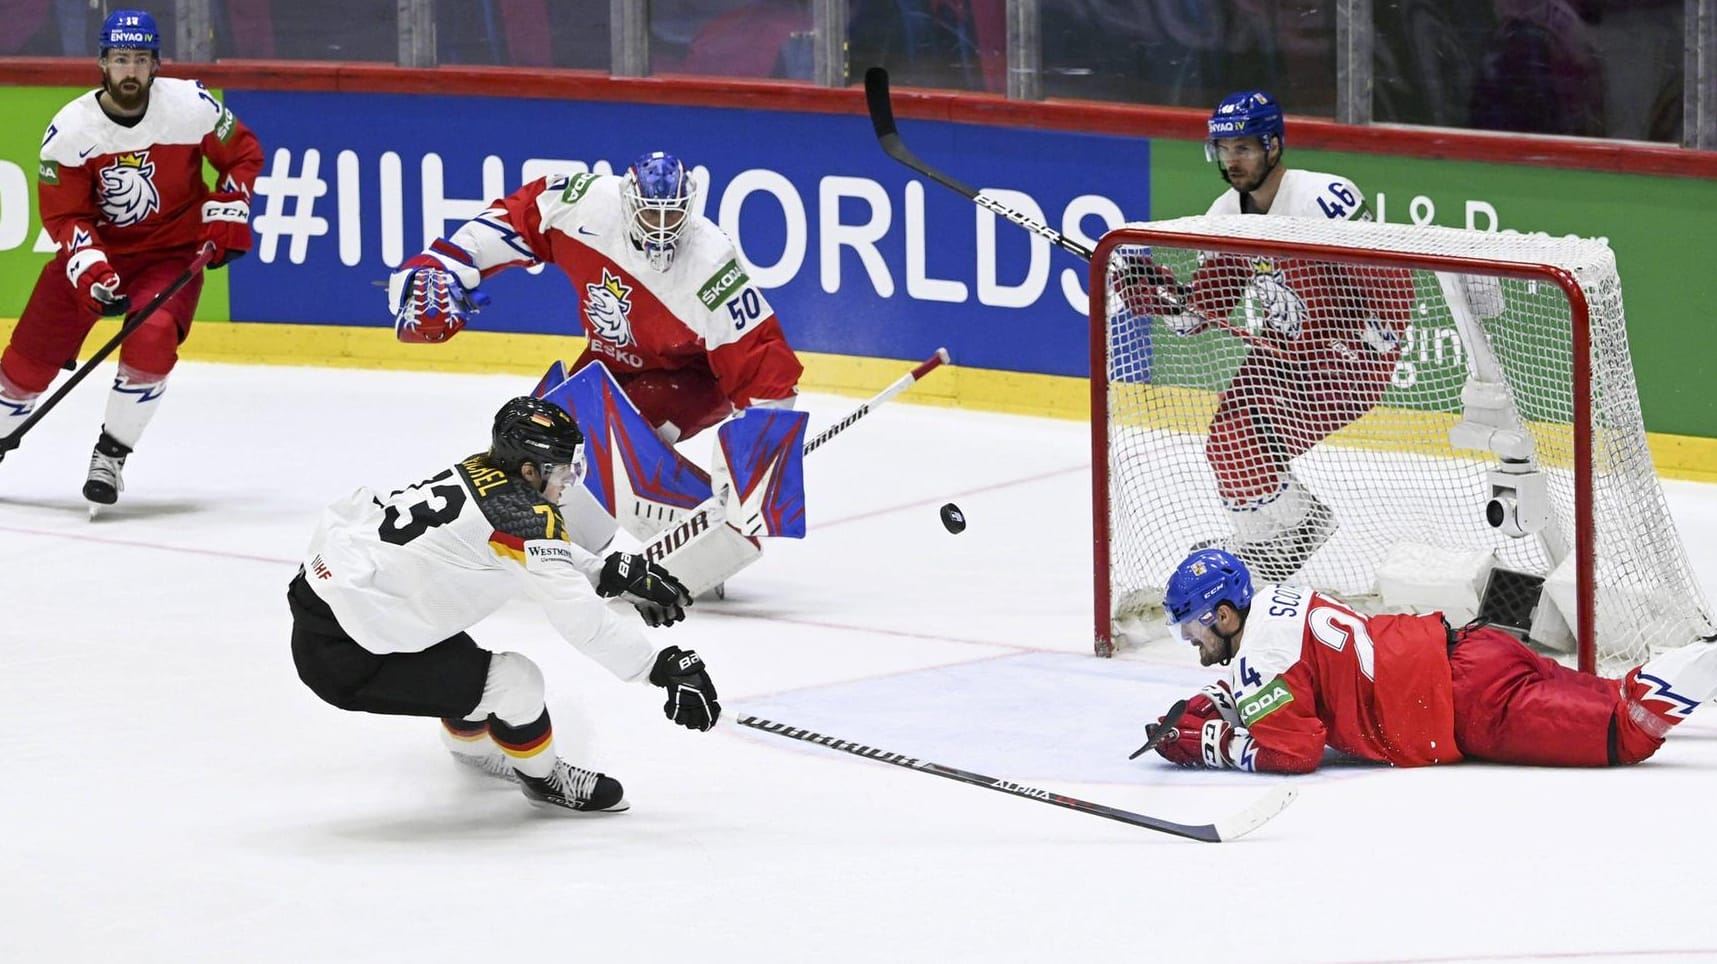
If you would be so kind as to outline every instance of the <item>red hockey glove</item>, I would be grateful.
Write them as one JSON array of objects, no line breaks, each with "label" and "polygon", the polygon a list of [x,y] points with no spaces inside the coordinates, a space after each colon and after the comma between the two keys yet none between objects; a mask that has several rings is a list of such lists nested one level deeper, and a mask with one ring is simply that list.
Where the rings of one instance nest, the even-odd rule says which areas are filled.
[{"label": "red hockey glove", "polygon": [[129,306],[128,298],[119,292],[120,279],[102,251],[92,247],[84,247],[73,254],[67,261],[67,279],[93,312],[106,316],[116,316],[125,314]]},{"label": "red hockey glove", "polygon": [[1239,718],[1228,681],[1219,679],[1203,688],[1187,700],[1186,725],[1196,725],[1195,721],[1221,719],[1233,724],[1239,723]]},{"label": "red hockey glove", "polygon": [[202,229],[200,240],[212,242],[216,245],[216,255],[208,264],[208,268],[219,268],[247,253],[252,245],[252,234],[249,223],[249,196],[241,192],[217,192],[210,195],[202,207]]},{"label": "red hockey glove", "polygon": [[448,340],[464,328],[470,317],[489,302],[488,296],[465,287],[458,278],[442,261],[424,252],[409,259],[390,277],[389,288],[390,304],[395,313],[396,338],[404,343],[439,343]]},{"label": "red hockey glove", "polygon": [[1191,291],[1189,287],[1180,283],[1169,269],[1157,264],[1145,255],[1125,254],[1116,258],[1116,266],[1120,274],[1118,281],[1123,300],[1128,310],[1136,316],[1161,318],[1172,331],[1182,335],[1196,334],[1208,327],[1209,320],[1190,308]]},{"label": "red hockey glove", "polygon": [[1250,755],[1252,742],[1248,731],[1242,727],[1237,727],[1219,718],[1205,720],[1200,727],[1189,717],[1183,718],[1172,737],[1158,745],[1157,751],[1163,758],[1176,765],[1186,767],[1219,769],[1228,768],[1250,768],[1243,765],[1243,758]]}]

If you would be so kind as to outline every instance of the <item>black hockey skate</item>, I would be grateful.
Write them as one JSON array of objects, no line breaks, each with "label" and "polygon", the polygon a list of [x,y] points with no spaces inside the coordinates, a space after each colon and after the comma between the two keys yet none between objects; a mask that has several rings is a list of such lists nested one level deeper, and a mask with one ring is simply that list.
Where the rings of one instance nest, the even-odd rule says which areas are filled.
[{"label": "black hockey skate", "polygon": [[545,778],[532,777],[522,772],[518,773],[520,789],[535,807],[557,807],[583,812],[620,812],[629,809],[629,803],[624,800],[622,784],[608,776],[573,766],[563,760],[556,760],[552,772]]},{"label": "black hockey skate", "polygon": [[92,503],[91,514],[95,514],[96,506],[114,505],[123,487],[122,473],[126,458],[131,452],[130,448],[118,442],[103,430],[92,453],[86,482],[83,488],[83,496]]}]

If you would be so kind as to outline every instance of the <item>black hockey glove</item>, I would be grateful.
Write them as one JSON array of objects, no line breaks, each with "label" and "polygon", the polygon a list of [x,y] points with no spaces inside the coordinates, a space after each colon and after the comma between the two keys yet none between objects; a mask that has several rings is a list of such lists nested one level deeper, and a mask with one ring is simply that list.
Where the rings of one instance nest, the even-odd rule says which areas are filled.
[{"label": "black hockey glove", "polygon": [[650,562],[641,555],[616,552],[607,556],[596,587],[599,595],[609,598],[623,597],[632,604],[650,627],[669,626],[685,618],[684,607],[692,604],[692,598],[685,586],[665,569]]},{"label": "black hockey glove", "polygon": [[708,731],[719,718],[720,710],[717,693],[700,657],[695,652],[670,646],[660,652],[649,677],[650,683],[667,689],[668,697],[664,707],[665,715],[675,723],[699,731]]}]

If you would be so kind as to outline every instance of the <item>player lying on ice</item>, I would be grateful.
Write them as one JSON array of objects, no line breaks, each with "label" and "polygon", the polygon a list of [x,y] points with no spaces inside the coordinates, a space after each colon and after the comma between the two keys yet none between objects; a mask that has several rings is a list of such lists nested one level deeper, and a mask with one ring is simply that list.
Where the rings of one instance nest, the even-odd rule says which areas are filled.
[{"label": "player lying on ice", "polygon": [[[591,499],[569,498],[564,506],[575,541],[595,552],[605,548],[620,524],[645,542],[684,520],[713,494],[707,474],[679,458],[671,447],[740,412],[759,411],[743,431],[744,445],[724,436],[715,462],[744,462],[732,449],[786,449],[773,443],[803,430],[804,416],[792,412],[802,367],[765,297],[742,268],[734,245],[711,220],[695,211],[696,187],[685,165],[670,154],[644,154],[622,175],[577,174],[548,176],[525,185],[409,260],[390,278],[389,299],[400,341],[442,343],[464,329],[485,297],[476,291],[483,279],[509,268],[551,263],[564,270],[578,295],[581,326],[590,343],[566,377],[557,365],[536,394],[556,398],[576,414],[592,442]],[[702,546],[697,560],[680,559],[675,567],[695,594],[718,585],[761,552],[754,539],[716,523],[696,530],[718,546]],[[763,418],[770,409],[791,417]]]},{"label": "player lying on ice", "polygon": [[[1164,605],[1176,636],[1198,648],[1201,664],[1230,666],[1229,675],[1186,700],[1186,712],[1156,749],[1165,759],[1182,766],[1300,774],[1317,769],[1326,746],[1363,759],[1406,767],[1474,760],[1542,766],[1599,766],[1638,763],[1655,753],[1671,729],[1717,693],[1717,646],[1703,640],[1654,656],[1618,680],[1581,673],[1539,655],[1500,629],[1477,625],[1452,630],[1439,613],[1361,615],[1336,600],[1306,588],[1253,583],[1245,565],[1227,551],[1203,550],[1188,556],[1169,579]],[[1165,720],[1147,729],[1154,741]]]},{"label": "player lying on ice", "polygon": [[694,730],[707,731],[720,716],[717,693],[697,653],[673,646],[657,649],[635,623],[615,612],[604,600],[630,601],[650,627],[678,622],[691,598],[670,572],[634,554],[591,555],[570,542],[558,508],[566,490],[577,486],[584,464],[584,438],[574,419],[557,405],[529,396],[509,401],[496,415],[489,449],[384,497],[364,487],[326,509],[289,590],[292,653],[300,679],[324,701],[346,711],[442,718],[444,738],[458,761],[517,783],[533,804],[585,811],[620,811],[629,808],[619,781],[558,758],[540,668],[524,654],[483,650],[466,631],[510,599],[526,595],[541,604],[556,630],[580,651],[624,681],[646,681],[667,690],[667,718]]}]

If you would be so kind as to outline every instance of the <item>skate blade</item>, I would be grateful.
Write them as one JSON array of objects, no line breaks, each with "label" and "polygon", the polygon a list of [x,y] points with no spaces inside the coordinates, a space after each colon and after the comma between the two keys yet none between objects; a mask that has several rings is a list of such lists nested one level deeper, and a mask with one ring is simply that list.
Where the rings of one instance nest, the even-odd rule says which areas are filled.
[{"label": "skate blade", "polygon": [[533,798],[526,798],[530,805],[540,810],[549,811],[568,816],[587,817],[621,813],[630,809],[630,802],[623,798],[611,807],[601,810],[580,810],[554,803]]}]

